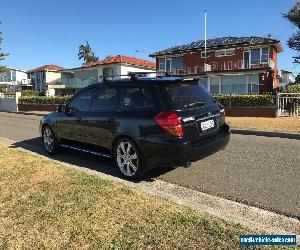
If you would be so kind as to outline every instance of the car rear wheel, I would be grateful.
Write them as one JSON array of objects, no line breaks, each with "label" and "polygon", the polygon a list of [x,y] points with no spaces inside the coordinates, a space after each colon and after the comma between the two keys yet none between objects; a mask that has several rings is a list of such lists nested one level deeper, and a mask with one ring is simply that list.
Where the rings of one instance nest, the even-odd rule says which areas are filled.
[{"label": "car rear wheel", "polygon": [[55,154],[57,151],[58,147],[54,132],[53,131],[49,126],[44,126],[42,133],[43,143],[46,150],[49,154]]},{"label": "car rear wheel", "polygon": [[123,176],[128,179],[137,179],[141,177],[143,172],[141,155],[139,150],[135,143],[131,140],[126,138],[123,138],[118,141],[115,145],[114,156],[115,162]]}]

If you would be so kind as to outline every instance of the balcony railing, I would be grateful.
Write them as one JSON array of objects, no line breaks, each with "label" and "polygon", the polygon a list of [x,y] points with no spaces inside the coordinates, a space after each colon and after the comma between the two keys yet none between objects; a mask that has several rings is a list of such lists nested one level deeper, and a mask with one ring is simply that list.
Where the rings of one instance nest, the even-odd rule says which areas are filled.
[{"label": "balcony railing", "polygon": [[6,81],[0,81],[0,84],[5,85],[30,85],[31,83],[31,79],[22,79],[22,80]]},{"label": "balcony railing", "polygon": [[64,87],[66,88],[75,88],[73,89],[81,88],[85,87],[91,84],[93,84],[97,82],[97,78],[94,77],[83,80],[78,78],[69,78],[71,79],[66,78],[62,78],[61,80],[61,84],[66,86]]},{"label": "balcony railing", "polygon": [[242,60],[235,61],[217,62],[208,62],[206,66],[202,66],[186,67],[173,69],[166,71],[159,71],[158,74],[159,75],[166,72],[171,75],[184,75],[203,74],[204,72],[225,71],[241,70],[254,69],[261,69],[270,68],[274,71],[274,61],[270,59],[269,62],[265,63],[251,64],[251,62]]}]

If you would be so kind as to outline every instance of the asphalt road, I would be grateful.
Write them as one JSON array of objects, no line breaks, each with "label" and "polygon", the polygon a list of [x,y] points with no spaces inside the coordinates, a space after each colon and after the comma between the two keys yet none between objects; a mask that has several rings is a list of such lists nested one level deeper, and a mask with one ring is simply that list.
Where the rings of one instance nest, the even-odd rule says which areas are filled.
[{"label": "asphalt road", "polygon": [[[300,140],[243,135],[232,135],[231,140],[226,149],[215,154],[209,156],[195,163],[189,168],[179,168],[172,170],[165,170],[159,169],[150,171],[145,181],[150,181],[154,178],[158,178],[166,181],[202,191],[206,193],[241,202],[300,219]],[[41,143],[38,132],[38,125],[40,117],[32,115],[26,115],[3,113],[0,112],[0,136],[17,141],[16,146],[21,147],[43,154],[45,153],[41,148]],[[119,176],[118,170],[114,168],[112,162],[108,160],[68,150],[53,157],[52,158],[79,166],[85,167],[116,176]]]}]

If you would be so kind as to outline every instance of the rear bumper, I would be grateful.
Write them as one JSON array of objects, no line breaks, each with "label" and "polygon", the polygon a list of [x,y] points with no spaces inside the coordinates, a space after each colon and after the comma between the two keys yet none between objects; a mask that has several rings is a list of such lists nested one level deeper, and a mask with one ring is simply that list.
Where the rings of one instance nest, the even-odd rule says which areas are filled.
[{"label": "rear bumper", "polygon": [[183,139],[165,140],[161,139],[154,142],[144,142],[142,147],[142,151],[146,164],[148,168],[161,167],[166,167],[182,165],[191,162],[196,161],[208,155],[210,155],[226,147],[230,139],[230,128],[226,123],[219,132],[218,134],[204,140],[196,144],[191,144],[182,140]]}]

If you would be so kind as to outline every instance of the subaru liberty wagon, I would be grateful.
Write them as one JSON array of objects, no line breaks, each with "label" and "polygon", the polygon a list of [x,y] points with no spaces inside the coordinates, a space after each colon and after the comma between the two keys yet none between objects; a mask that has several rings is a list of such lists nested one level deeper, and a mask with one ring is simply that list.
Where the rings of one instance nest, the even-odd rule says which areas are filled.
[{"label": "subaru liberty wagon", "polygon": [[164,167],[187,166],[192,162],[201,159],[202,155],[222,149],[228,144],[230,136],[230,128],[225,122],[224,107],[211,96],[203,86],[197,80],[174,77],[151,77],[134,78],[98,83],[84,88],[72,97],[66,105],[59,106],[57,111],[42,118],[40,124],[40,131],[45,149],[49,154],[53,154],[63,147],[105,157],[112,158],[124,177],[130,179],[138,179],[149,169],[157,167]]}]

